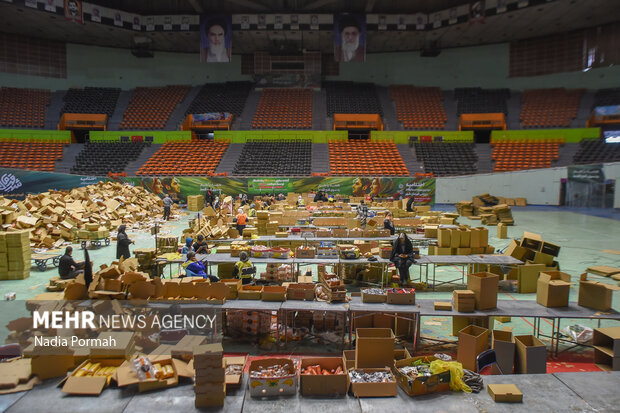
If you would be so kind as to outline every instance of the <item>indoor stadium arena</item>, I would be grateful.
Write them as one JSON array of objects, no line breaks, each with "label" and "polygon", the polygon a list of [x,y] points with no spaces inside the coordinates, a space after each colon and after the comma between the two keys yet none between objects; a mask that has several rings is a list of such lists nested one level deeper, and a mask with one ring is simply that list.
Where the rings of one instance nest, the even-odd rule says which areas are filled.
[{"label": "indoor stadium arena", "polygon": [[0,413],[90,412],[109,413],[224,411],[229,412],[620,412],[620,187],[620,1],[611,0],[0,0],[0,294]]}]

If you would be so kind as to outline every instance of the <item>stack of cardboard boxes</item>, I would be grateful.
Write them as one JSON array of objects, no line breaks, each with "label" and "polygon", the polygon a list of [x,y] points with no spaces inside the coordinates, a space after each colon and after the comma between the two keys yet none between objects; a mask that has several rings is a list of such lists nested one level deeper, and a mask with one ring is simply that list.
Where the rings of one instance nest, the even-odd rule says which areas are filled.
[{"label": "stack of cardboard boxes", "polygon": [[541,272],[558,271],[558,264],[555,260],[559,254],[560,246],[551,243],[543,240],[539,234],[524,232],[520,242],[513,240],[505,250],[504,255],[511,256],[524,262],[524,265],[520,265],[512,269],[508,274],[507,279],[517,281],[517,292],[522,293],[535,293],[537,289],[538,277]]},{"label": "stack of cardboard boxes", "polygon": [[187,197],[187,202],[188,210],[193,212],[197,212],[202,210],[204,207],[204,198],[200,195],[192,195]]},{"label": "stack of cardboard boxes", "polygon": [[225,401],[226,391],[225,366],[223,358],[223,346],[219,343],[217,344],[202,345],[194,348],[195,387],[195,408],[223,406]]},{"label": "stack of cardboard boxes", "polygon": [[[488,245],[488,230],[482,227],[472,228],[463,227],[459,228],[448,228],[440,227],[436,229],[438,242],[437,245],[429,245],[429,255],[460,255],[483,254],[493,254],[494,248]],[[435,230],[429,228],[429,236]]]},{"label": "stack of cardboard boxes", "polygon": [[0,279],[4,279],[5,273],[8,278],[8,260],[7,253],[6,236],[6,232],[0,232]]},{"label": "stack of cardboard boxes", "polygon": [[269,222],[269,212],[267,211],[257,211],[256,223],[255,225],[257,229],[258,233],[258,235],[267,235],[267,226]]},{"label": "stack of cardboard boxes", "polygon": [[[8,262],[8,270],[4,272],[0,272],[0,279],[4,279],[15,280],[28,278],[30,274],[31,259],[30,238],[29,239],[30,232],[26,230],[7,232],[5,236],[6,244],[6,262]],[[0,241],[0,251],[2,248],[2,241]]]}]

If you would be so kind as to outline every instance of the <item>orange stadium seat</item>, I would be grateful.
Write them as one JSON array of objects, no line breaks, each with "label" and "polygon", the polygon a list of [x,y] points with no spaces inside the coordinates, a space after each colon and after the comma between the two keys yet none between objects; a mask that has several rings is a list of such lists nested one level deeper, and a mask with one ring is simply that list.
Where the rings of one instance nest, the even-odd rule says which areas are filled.
[{"label": "orange stadium seat", "polygon": [[145,176],[164,175],[212,175],[217,167],[222,157],[228,146],[228,142],[200,141],[193,141],[191,142],[169,142],[165,144],[138,170],[137,175]]},{"label": "orange stadium seat", "polygon": [[164,87],[140,87],[136,88],[132,96],[128,107],[123,115],[123,119],[119,126],[119,129],[129,130],[156,129],[163,129],[175,107],[182,101],[191,88],[188,86],[168,86]]},{"label": "orange stadium seat", "polygon": [[392,85],[390,88],[390,93],[396,107],[399,123],[400,121],[405,129],[422,129],[443,130],[447,121],[447,117],[442,102],[441,90],[437,87],[417,87],[409,85]]},{"label": "orange stadium seat", "polygon": [[390,141],[329,141],[329,154],[331,175],[356,176],[360,175],[365,176],[408,176],[410,175],[395,144]]},{"label": "orange stadium seat", "polygon": [[53,172],[55,166],[55,162],[62,158],[64,144],[52,142],[22,142],[24,141],[10,142],[2,141],[0,144],[0,167]]},{"label": "orange stadium seat", "polygon": [[51,98],[51,93],[49,90],[33,89],[26,89],[3,87],[0,90],[0,125],[9,127],[30,128],[43,128],[45,125],[45,107],[50,104]]},{"label": "orange stadium seat", "polygon": [[251,127],[254,129],[312,129],[312,90],[308,89],[274,89],[268,88],[263,90],[259,102]]},{"label": "orange stadium seat", "polygon": [[563,88],[558,88],[554,89],[540,89],[526,90],[521,97],[522,102],[520,118],[523,128],[570,127],[570,123],[572,119],[576,118],[583,89],[568,90]]},{"label": "orange stadium seat", "polygon": [[494,148],[491,157],[494,162],[494,171],[498,172],[551,167],[553,162],[557,160],[559,155],[559,146],[564,143],[564,139],[548,139],[544,140],[538,140],[502,141],[491,143]]}]

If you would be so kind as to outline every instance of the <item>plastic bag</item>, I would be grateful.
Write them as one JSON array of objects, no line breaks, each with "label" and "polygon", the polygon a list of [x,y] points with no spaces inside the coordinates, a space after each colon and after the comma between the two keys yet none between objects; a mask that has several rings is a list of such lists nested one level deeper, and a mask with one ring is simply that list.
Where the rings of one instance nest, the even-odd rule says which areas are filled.
[{"label": "plastic bag", "polygon": [[562,330],[562,334],[563,333],[573,339],[575,342],[583,344],[591,342],[593,337],[593,329],[589,327],[577,324],[575,325],[568,326]]},{"label": "plastic bag", "polygon": [[471,388],[462,380],[464,374],[462,364],[454,361],[448,362],[441,360],[433,360],[430,365],[430,370],[432,374],[438,374],[443,372],[449,370],[451,374],[450,388],[454,391],[462,391],[468,393],[472,392]]}]

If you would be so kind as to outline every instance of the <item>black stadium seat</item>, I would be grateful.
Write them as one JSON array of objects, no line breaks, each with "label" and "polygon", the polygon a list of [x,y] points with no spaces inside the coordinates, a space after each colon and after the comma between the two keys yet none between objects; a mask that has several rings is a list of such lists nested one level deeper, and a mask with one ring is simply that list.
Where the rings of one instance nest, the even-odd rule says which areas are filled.
[{"label": "black stadium seat", "polygon": [[265,141],[254,141],[250,140],[244,146],[241,154],[233,170],[233,175],[252,176],[306,176],[311,175],[312,144],[310,140],[302,140],[280,141],[271,142]]},{"label": "black stadium seat", "polygon": [[149,144],[143,143],[103,142],[88,142],[76,157],[74,166],[70,170],[71,174],[76,174],[102,176],[106,175],[110,172],[115,173],[122,173],[130,162],[136,160],[142,151]]}]

